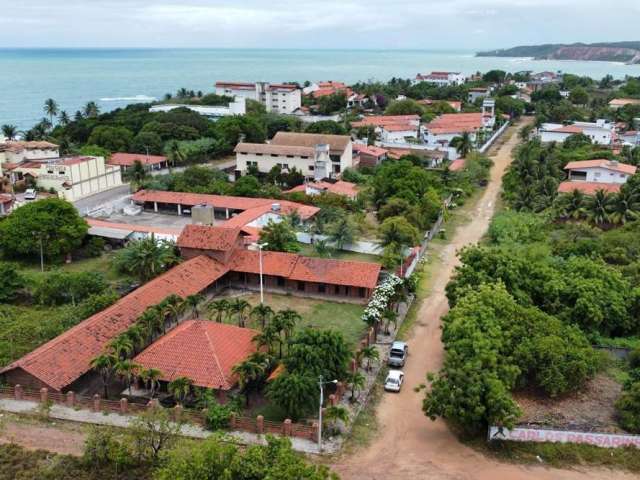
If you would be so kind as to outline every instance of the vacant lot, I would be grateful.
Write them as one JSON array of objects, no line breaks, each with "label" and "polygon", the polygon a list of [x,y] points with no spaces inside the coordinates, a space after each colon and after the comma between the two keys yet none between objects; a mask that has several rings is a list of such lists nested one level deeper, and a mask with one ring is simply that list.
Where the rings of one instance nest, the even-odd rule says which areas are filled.
[{"label": "vacant lot", "polygon": [[[328,258],[343,260],[358,261],[376,263],[381,263],[381,257],[376,255],[367,254],[341,250],[332,250],[330,255]],[[299,243],[301,249],[299,253],[302,255],[312,257],[318,257],[318,255],[315,251],[312,245]]]}]

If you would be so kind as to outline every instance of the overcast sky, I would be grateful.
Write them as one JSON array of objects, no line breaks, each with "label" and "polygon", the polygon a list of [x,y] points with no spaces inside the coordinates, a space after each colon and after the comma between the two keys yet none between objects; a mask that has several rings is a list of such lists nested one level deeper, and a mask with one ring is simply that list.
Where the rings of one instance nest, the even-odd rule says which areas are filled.
[{"label": "overcast sky", "polygon": [[299,48],[368,48],[473,49],[552,42],[640,40],[640,0],[288,0],[0,0],[0,47],[222,47]]}]

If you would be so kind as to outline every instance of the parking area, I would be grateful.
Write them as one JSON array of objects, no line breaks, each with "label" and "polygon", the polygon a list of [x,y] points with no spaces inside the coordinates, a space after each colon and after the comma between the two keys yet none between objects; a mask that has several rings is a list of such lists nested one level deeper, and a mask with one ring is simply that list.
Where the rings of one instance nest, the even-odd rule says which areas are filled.
[{"label": "parking area", "polygon": [[115,223],[123,223],[133,225],[145,226],[161,228],[167,228],[180,229],[193,222],[190,216],[181,216],[156,213],[144,211],[136,215],[128,215],[116,212],[106,217],[99,217],[99,219]]}]

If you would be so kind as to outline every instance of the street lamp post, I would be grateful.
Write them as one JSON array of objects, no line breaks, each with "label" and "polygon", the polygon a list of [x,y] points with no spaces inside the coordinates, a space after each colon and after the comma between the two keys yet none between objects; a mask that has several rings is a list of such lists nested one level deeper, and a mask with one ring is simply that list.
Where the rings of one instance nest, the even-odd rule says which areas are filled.
[{"label": "street lamp post", "polygon": [[40,232],[32,231],[32,235],[37,236],[39,240],[40,254],[40,260],[41,272],[44,272],[44,262],[43,241],[43,236],[42,232]]},{"label": "street lamp post", "polygon": [[263,243],[256,243],[255,245],[258,247],[259,251],[259,265],[260,287],[260,303],[262,304],[264,303],[263,280],[263,270],[262,255],[262,251],[264,247],[268,246],[268,245],[267,241]]},{"label": "street lamp post", "polygon": [[318,445],[320,454],[322,451],[322,414],[324,398],[324,385],[331,384],[337,384],[338,380],[326,381],[328,382],[323,381],[322,375],[320,375],[319,378],[320,397],[319,400],[319,412],[318,435]]}]

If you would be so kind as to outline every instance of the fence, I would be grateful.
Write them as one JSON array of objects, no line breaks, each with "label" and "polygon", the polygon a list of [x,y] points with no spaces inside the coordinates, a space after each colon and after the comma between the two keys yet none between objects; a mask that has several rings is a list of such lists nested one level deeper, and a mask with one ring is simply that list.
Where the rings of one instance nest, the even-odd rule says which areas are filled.
[{"label": "fence", "polygon": [[[90,410],[94,412],[115,413],[124,415],[140,413],[146,411],[150,408],[161,408],[156,400],[152,400],[148,404],[132,403],[125,398],[117,401],[103,399],[99,395],[89,396],[77,395],[71,391],[64,393],[52,392],[45,388],[38,391],[26,389],[19,385],[12,386],[0,386],[0,398],[6,398],[18,401],[32,401],[44,404],[55,404],[79,410]],[[271,434],[289,436],[315,441],[317,437],[318,426],[315,422],[309,425],[298,423],[293,423],[289,418],[282,423],[265,421],[263,415],[255,418],[232,415],[229,424],[230,430],[237,430],[257,434]],[[186,410],[178,406],[171,410],[174,419],[180,419],[199,426],[206,427],[206,412],[194,410]]]},{"label": "fence", "polygon": [[603,448],[617,448],[629,446],[634,446],[640,449],[640,435],[618,434],[570,431],[562,430],[517,427],[510,429],[495,426],[491,426],[488,431],[488,441],[499,440],[505,441],[528,442],[535,442],[585,444],[597,446]]},{"label": "fence", "polygon": [[508,127],[510,125],[510,121],[507,121],[496,132],[480,147],[478,151],[481,153],[485,153]]}]

